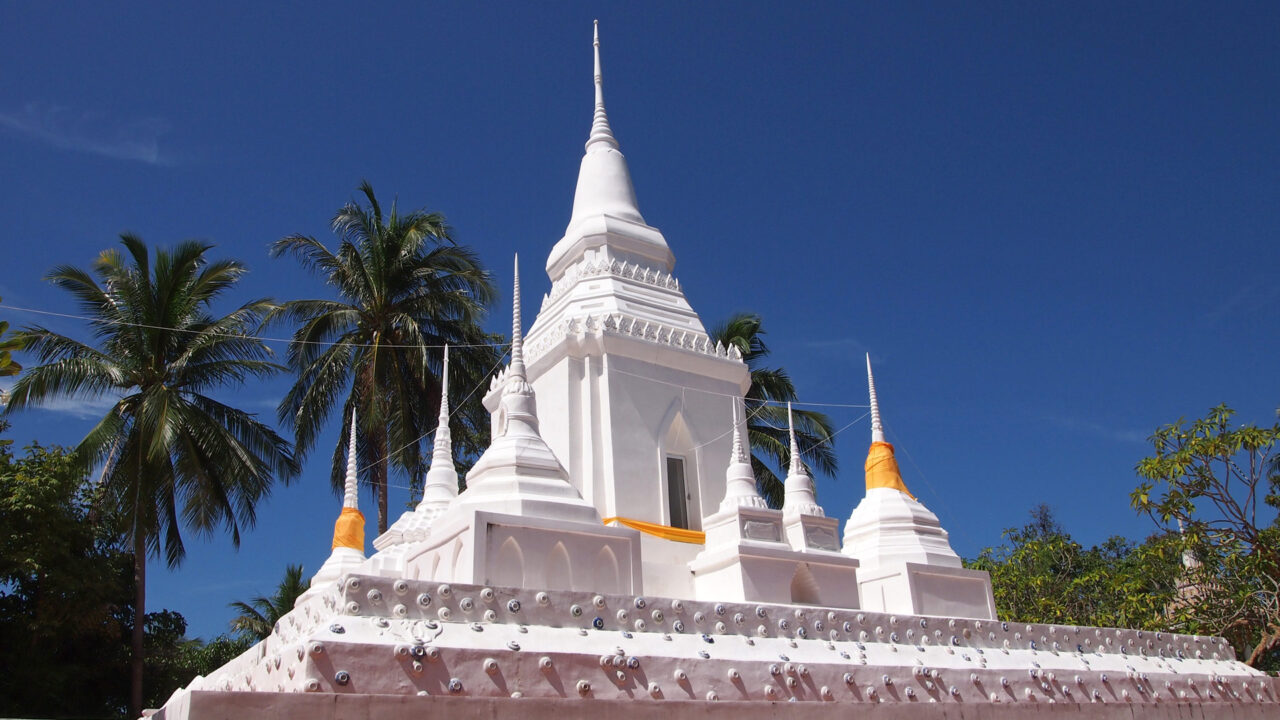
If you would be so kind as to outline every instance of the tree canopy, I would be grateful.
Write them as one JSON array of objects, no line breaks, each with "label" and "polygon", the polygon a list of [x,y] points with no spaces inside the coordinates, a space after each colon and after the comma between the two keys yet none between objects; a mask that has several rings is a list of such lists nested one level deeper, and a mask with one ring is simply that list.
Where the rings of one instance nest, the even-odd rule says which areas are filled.
[{"label": "tree canopy", "polygon": [[335,491],[341,488],[345,472],[346,437],[354,410],[359,428],[360,478],[376,492],[379,533],[388,526],[388,466],[399,469],[411,485],[420,485],[428,455],[422,454],[422,443],[437,426],[444,345],[450,344],[453,364],[450,430],[456,455],[478,455],[488,443],[489,415],[471,389],[482,385],[499,360],[494,338],[478,326],[496,293],[489,274],[471,249],[455,244],[443,215],[422,210],[401,214],[394,202],[385,214],[369,182],[360,185],[365,204],[350,201],[335,214],[331,226],[339,240],[336,252],[310,236],[291,235],[272,244],[273,256],[289,255],[322,279],[338,299],[289,300],[271,318],[297,324],[287,358],[297,380],[277,408],[280,420],[294,431],[298,454],[310,452],[334,407],[341,406],[341,427],[332,452],[331,478]]},{"label": "tree canopy", "polygon": [[[11,440],[0,440],[0,669],[0,717],[127,717],[130,688],[129,646],[134,616],[133,559],[117,515],[98,502],[100,491],[65,448],[32,444],[20,456],[13,453]],[[239,639],[220,637],[208,642],[185,637],[186,621],[178,612],[164,610],[144,615],[146,693],[143,704],[154,707],[197,674],[207,674],[247,648]],[[0,420],[0,434],[8,425]]]},{"label": "tree canopy", "polygon": [[1150,439],[1155,453],[1136,466],[1142,480],[1130,497],[1133,508],[1149,517],[1162,532],[1179,534],[1186,551],[1186,570],[1177,610],[1192,630],[1225,636],[1248,664],[1280,669],[1280,519],[1280,470],[1276,463],[1280,423],[1267,427],[1248,424],[1232,427],[1233,410],[1223,404],[1211,409],[1206,417],[1189,422],[1182,419],[1159,429]]},{"label": "tree canopy", "polygon": [[17,336],[42,364],[26,369],[13,386],[6,413],[58,399],[111,398],[117,401],[76,447],[75,458],[82,469],[101,467],[100,501],[115,514],[132,544],[135,596],[132,647],[133,688],[131,712],[141,712],[144,641],[146,555],[162,555],[171,567],[179,563],[185,554],[183,526],[205,536],[224,528],[238,547],[241,528],[254,525],[256,503],[267,495],[276,479],[287,481],[299,471],[289,443],[251,414],[213,399],[209,391],[277,373],[282,368],[270,360],[270,349],[253,335],[274,303],[266,299],[249,300],[222,317],[211,313],[212,305],[235,286],[247,269],[238,260],[210,260],[210,245],[189,241],[152,253],[138,236],[122,235],[123,253],[113,248],[100,253],[90,272],[67,264],[54,269],[46,279],[72,294],[88,317],[96,347],[42,327],[27,327]]}]

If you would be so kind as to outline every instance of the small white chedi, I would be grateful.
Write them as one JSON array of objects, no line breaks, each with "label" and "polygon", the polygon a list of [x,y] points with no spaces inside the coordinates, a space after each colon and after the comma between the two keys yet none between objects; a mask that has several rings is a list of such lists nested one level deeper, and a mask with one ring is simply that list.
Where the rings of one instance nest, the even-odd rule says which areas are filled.
[{"label": "small white chedi", "polygon": [[849,717],[850,705],[902,704],[902,717],[1019,717],[1043,714],[1051,703],[1094,717],[1275,717],[1278,682],[1240,663],[1221,638],[1127,630],[1009,623],[997,620],[988,575],[963,568],[936,516],[908,492],[885,437],[869,358],[872,441],[866,464],[866,496],[850,515],[841,544],[837,521],[820,506],[792,430],[783,509],[770,509],[758,493],[750,464],[742,400],[751,378],[738,350],[712,342],[673,274],[675,258],[662,233],[643,220],[625,161],[604,110],[598,33],[595,40],[595,108],[568,226],[545,263],[553,285],[525,339],[516,267],[510,364],[494,380],[483,402],[492,415],[492,443],[467,475],[466,491],[458,493],[444,398],[422,501],[373,542],[374,555],[364,557],[363,518],[357,507],[354,417],[344,498],[330,556],[300,600],[267,638],[222,668],[176,692],[158,713],[164,718],[271,718],[416,717],[432,713],[524,717],[599,717],[602,713],[728,715],[740,720],[789,712],[807,717]]}]

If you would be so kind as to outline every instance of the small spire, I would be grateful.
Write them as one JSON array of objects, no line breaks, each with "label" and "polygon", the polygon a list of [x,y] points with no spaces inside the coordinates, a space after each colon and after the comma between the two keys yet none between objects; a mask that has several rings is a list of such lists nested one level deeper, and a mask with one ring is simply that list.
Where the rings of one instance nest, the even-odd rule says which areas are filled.
[{"label": "small spire", "polygon": [[885,442],[885,437],[881,420],[869,353],[866,353],[866,360],[870,402],[870,409],[872,421],[872,442]]},{"label": "small spire", "polygon": [[450,414],[448,393],[449,357],[449,347],[446,343],[444,347],[441,381],[441,389],[440,410],[438,420],[438,425],[434,441],[433,463],[441,461],[443,452],[443,458],[451,459],[452,455],[451,446],[451,440],[449,428],[449,418]]},{"label": "small spire", "polygon": [[348,461],[344,485],[344,497],[343,508],[349,508],[358,509],[357,464],[356,435],[356,412],[353,407],[351,418]]},{"label": "small spire", "polygon": [[514,264],[513,305],[513,320],[511,354],[510,372],[513,377],[517,376],[523,379],[525,371],[523,353],[520,285],[518,265],[518,254],[516,254]]},{"label": "small spire", "polygon": [[792,475],[798,475],[803,474],[804,470],[802,463],[795,432],[791,401],[787,403],[788,416],[788,424],[790,447],[790,466],[789,470]]},{"label": "small spire", "polygon": [[595,96],[595,109],[591,131],[586,146],[587,151],[597,144],[603,144],[608,147],[618,149],[619,145],[613,135],[609,124],[604,105],[602,83],[602,74],[600,56],[600,46],[598,30],[598,20],[595,20],[593,45],[594,49],[594,74]]},{"label": "small spire", "polygon": [[[749,450],[744,443],[741,431],[740,408],[744,409],[742,398],[734,398],[731,403],[732,431],[733,440],[730,461],[726,471],[726,491],[720,505],[721,511],[741,506],[759,508],[767,507],[765,500],[759,495],[749,456]],[[741,412],[742,418],[745,421],[745,412]]]},{"label": "small spire", "polygon": [[448,385],[449,359],[449,345],[445,344],[443,354],[443,361],[441,379],[441,396],[439,418],[439,425],[447,428],[449,413]]},{"label": "small spire", "polygon": [[742,401],[736,398],[731,405],[731,409],[733,433],[731,456],[731,463],[745,463],[747,460],[742,441],[740,429],[740,424],[738,416],[738,404]]}]

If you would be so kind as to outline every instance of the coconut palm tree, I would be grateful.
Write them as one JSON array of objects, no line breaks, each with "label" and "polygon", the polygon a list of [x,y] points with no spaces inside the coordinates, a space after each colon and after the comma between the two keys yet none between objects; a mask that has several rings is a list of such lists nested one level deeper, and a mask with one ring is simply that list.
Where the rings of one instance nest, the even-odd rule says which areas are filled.
[{"label": "coconut palm tree", "polygon": [[303,577],[303,566],[299,564],[289,564],[275,592],[270,597],[260,596],[255,597],[248,602],[238,601],[228,605],[239,613],[230,623],[232,629],[254,640],[261,640],[270,635],[277,621],[292,609],[298,597],[308,589],[309,584]]},{"label": "coconut palm tree", "polygon": [[27,327],[17,336],[41,364],[26,370],[13,386],[6,413],[56,399],[119,398],[79,444],[75,454],[84,469],[100,467],[101,496],[120,517],[132,547],[136,592],[132,633],[131,711],[135,718],[141,712],[146,556],[162,556],[170,568],[184,559],[183,528],[205,536],[224,528],[238,547],[241,529],[254,525],[256,503],[267,495],[274,479],[289,480],[299,469],[288,443],[252,415],[211,398],[206,392],[281,371],[262,342],[250,336],[273,303],[255,299],[218,318],[209,311],[214,301],[231,289],[246,270],[237,260],[207,260],[208,245],[190,241],[155,252],[154,263],[146,245],[134,235],[121,236],[127,254],[113,248],[102,252],[89,271],[59,265],[46,278],[72,294],[89,320],[96,345],[90,345],[41,327]]},{"label": "coconut palm tree", "polygon": [[487,444],[489,416],[480,403],[480,393],[465,397],[494,370],[500,356],[478,325],[496,294],[491,278],[474,252],[453,242],[444,216],[422,210],[400,215],[394,203],[385,215],[368,181],[359,186],[367,205],[350,202],[339,210],[330,224],[339,241],[336,252],[310,236],[291,235],[272,244],[273,256],[288,254],[325,281],[338,298],[286,302],[272,318],[298,323],[287,358],[298,379],[277,408],[281,421],[294,430],[298,453],[310,452],[335,405],[341,405],[342,428],[333,451],[331,478],[335,491],[341,489],[345,471],[345,443],[353,408],[360,420],[360,478],[376,492],[379,533],[387,530],[388,466],[399,468],[412,483],[419,483],[425,470],[421,442],[436,428],[443,346],[450,343],[453,358],[451,407],[459,408],[451,421],[455,452],[461,457],[478,455]]},{"label": "coconut palm tree", "polygon": [[[780,403],[797,400],[795,386],[784,369],[764,367],[763,362],[770,352],[763,339],[764,332],[760,315],[739,312],[710,331],[711,340],[738,347],[750,371],[752,382],[744,400],[748,418],[748,438],[752,451],[752,466],[759,491],[771,507],[781,507],[784,495],[784,478],[790,462],[790,452],[786,407]],[[831,423],[825,414],[809,410],[796,409],[794,413],[797,441],[805,466],[831,477],[838,469],[837,459],[830,439],[833,432]]]}]

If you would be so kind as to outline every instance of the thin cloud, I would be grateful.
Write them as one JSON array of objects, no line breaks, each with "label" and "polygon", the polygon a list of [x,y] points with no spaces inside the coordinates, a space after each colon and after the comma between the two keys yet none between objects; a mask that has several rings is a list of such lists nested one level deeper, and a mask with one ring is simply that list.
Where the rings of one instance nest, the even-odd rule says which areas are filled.
[{"label": "thin cloud", "polygon": [[155,117],[135,119],[122,122],[113,120],[101,113],[77,112],[65,107],[32,102],[14,112],[0,111],[0,127],[16,134],[62,149],[83,152],[110,158],[132,161],[158,166],[173,165],[173,159],[160,151],[159,140],[170,128],[168,121]]},{"label": "thin cloud", "polygon": [[825,349],[842,350],[865,350],[866,346],[856,339],[851,337],[839,338],[803,341],[803,345],[807,348],[825,350]]},{"label": "thin cloud", "polygon": [[1150,433],[1113,428],[1092,421],[1056,416],[1046,416],[1045,420],[1066,430],[1098,437],[1122,443],[1145,443]]}]

